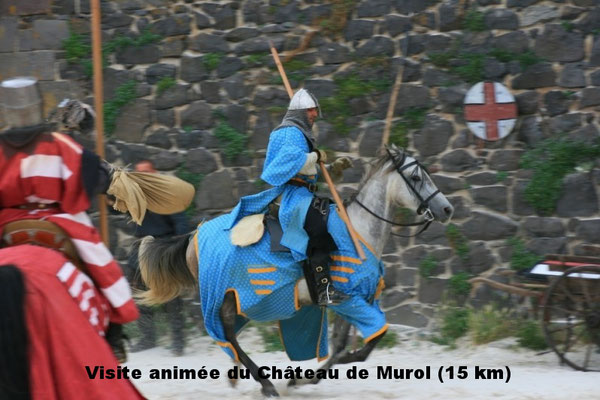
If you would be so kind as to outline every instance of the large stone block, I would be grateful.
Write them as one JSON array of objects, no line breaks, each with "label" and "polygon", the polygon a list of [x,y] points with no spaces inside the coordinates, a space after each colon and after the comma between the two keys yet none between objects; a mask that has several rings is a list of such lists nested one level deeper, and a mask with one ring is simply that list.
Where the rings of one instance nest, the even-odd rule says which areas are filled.
[{"label": "large stone block", "polygon": [[204,56],[198,56],[184,55],[181,59],[181,70],[180,75],[182,79],[188,82],[198,82],[208,78],[209,74],[205,66],[204,61]]},{"label": "large stone block", "polygon": [[376,24],[375,21],[367,20],[355,19],[348,22],[345,29],[344,34],[346,41],[356,41],[371,38],[373,35],[374,29]]},{"label": "large stone block", "polygon": [[4,53],[0,54],[0,81],[9,78],[19,76],[32,76],[40,80],[55,80],[55,51],[41,51],[18,53]]},{"label": "large stone block", "polygon": [[420,305],[414,304],[408,304],[393,309],[387,312],[386,313],[386,318],[389,323],[396,324],[411,326],[419,328],[423,328],[427,326],[430,320],[421,313],[417,311]]},{"label": "large stone block", "polygon": [[522,115],[529,114],[533,114],[538,111],[539,95],[537,91],[531,90],[533,91],[528,91],[520,93],[515,96],[517,104],[519,114]]},{"label": "large stone block", "polygon": [[0,52],[14,52],[17,47],[17,40],[19,39],[18,32],[18,20],[13,17],[0,17]]},{"label": "large stone block", "polygon": [[477,211],[473,211],[471,219],[465,222],[462,226],[462,231],[467,238],[474,240],[491,240],[506,239],[514,236],[518,228],[518,223],[507,217],[499,214]]},{"label": "large stone block", "polygon": [[522,226],[526,233],[531,236],[542,237],[563,237],[565,234],[565,228],[560,218],[542,217],[528,217],[522,222]]},{"label": "large stone block", "polygon": [[0,15],[26,15],[47,14],[51,12],[52,0],[0,0]]},{"label": "large stone block", "polygon": [[413,137],[414,139],[414,145],[420,155],[425,157],[438,154],[445,150],[448,144],[449,139],[454,133],[454,127],[452,123],[434,114],[428,114],[425,119],[425,122],[422,129],[416,132]]},{"label": "large stone block", "polygon": [[67,21],[59,20],[36,20],[33,24],[33,35],[32,50],[59,50],[63,48],[62,43],[69,35],[69,27]]},{"label": "large stone block", "polygon": [[350,50],[345,46],[335,43],[330,43],[328,42],[319,47],[319,55],[322,60],[324,64],[339,64],[344,63],[350,61]]},{"label": "large stone block", "polygon": [[116,52],[116,59],[118,63],[127,65],[148,64],[153,64],[158,62],[160,58],[160,50],[158,46],[153,44],[149,44],[147,45],[126,47]]},{"label": "large stone block", "polygon": [[520,26],[524,27],[536,24],[540,22],[545,22],[550,21],[560,16],[560,10],[556,7],[552,7],[540,5],[541,6],[534,6],[525,8],[521,17]]},{"label": "large stone block", "polygon": [[512,11],[505,9],[499,8],[495,8],[487,11],[484,16],[485,25],[489,29],[516,30],[519,26],[519,19],[516,13]]},{"label": "large stone block", "polygon": [[464,189],[465,187],[465,182],[463,179],[459,178],[442,175],[436,174],[432,174],[431,177],[434,183],[443,194],[447,194]]},{"label": "large stone block", "polygon": [[448,283],[448,279],[430,278],[422,279],[419,286],[418,297],[419,301],[423,303],[435,304],[441,301],[444,292],[446,288]]},{"label": "large stone block", "polygon": [[410,31],[412,28],[412,24],[409,17],[407,17],[396,15],[385,15],[385,26],[389,34],[394,37],[404,32]]},{"label": "large stone block", "polygon": [[530,181],[524,181],[520,180],[515,183],[513,188],[512,203],[512,212],[517,215],[524,215],[528,216],[537,214],[535,208],[525,200],[525,191]]},{"label": "large stone block", "polygon": [[236,196],[234,196],[234,182],[227,170],[224,170],[219,172],[214,172],[206,176],[202,181],[196,194],[195,203],[199,210],[206,210],[210,209],[221,210],[232,207],[236,204],[237,200]]},{"label": "large stone block", "polygon": [[179,152],[175,151],[160,150],[159,152],[152,157],[152,161],[156,169],[160,171],[166,171],[173,170],[179,167],[182,162],[182,156]]},{"label": "large stone block", "polygon": [[569,32],[562,26],[558,24],[548,24],[545,28],[544,32],[536,38],[534,50],[537,55],[549,61],[562,62],[568,62],[579,61],[583,59],[585,55],[584,50],[584,43],[583,36],[578,32]]},{"label": "large stone block", "polygon": [[271,131],[272,131],[275,126],[275,124],[271,117],[270,113],[267,111],[261,111],[257,115],[252,134],[249,139],[249,143],[253,149],[266,149]]},{"label": "large stone block", "polygon": [[159,110],[171,108],[178,106],[183,105],[188,103],[188,93],[189,85],[177,84],[165,90],[161,93],[156,96],[155,101],[155,108]]},{"label": "large stone block", "polygon": [[561,73],[559,78],[558,83],[561,87],[572,88],[580,88],[586,86],[586,79],[585,77],[582,63],[568,63],[563,69]]},{"label": "large stone block", "polygon": [[529,48],[529,39],[526,33],[519,31],[514,31],[516,32],[511,32],[492,38],[491,46],[496,48],[510,52],[515,53],[521,53],[527,51]]},{"label": "large stone block", "polygon": [[507,150],[502,149],[494,151],[489,162],[489,167],[496,170],[503,171],[513,171],[519,169],[519,164],[521,156],[524,152],[521,150]]},{"label": "large stone block", "polygon": [[190,50],[196,51],[202,53],[226,53],[230,51],[230,46],[223,36],[214,35],[212,34],[201,33],[194,36],[188,38],[188,46]]},{"label": "large stone block", "polygon": [[598,212],[598,198],[593,180],[589,173],[573,173],[564,178],[562,194],[557,202],[556,211],[557,215],[561,217],[580,217],[591,216]]},{"label": "large stone block", "polygon": [[384,36],[374,36],[356,49],[356,57],[362,58],[384,56],[392,57],[395,52],[395,48],[394,41]]},{"label": "large stone block", "polygon": [[468,170],[473,168],[477,165],[477,161],[475,157],[471,156],[469,152],[463,149],[456,149],[444,155],[441,160],[443,170],[450,172],[460,172]]},{"label": "large stone block", "polygon": [[190,104],[186,109],[181,112],[181,127],[190,127],[200,129],[207,129],[213,126],[214,120],[212,111],[209,105],[203,101],[197,101]]},{"label": "large stone block", "polygon": [[[450,245],[446,236],[446,230],[445,225],[438,222],[433,222],[428,229],[424,231],[415,238],[415,244],[440,245],[448,247]],[[419,231],[422,227],[413,228],[413,234]]]},{"label": "large stone block", "polygon": [[469,191],[475,203],[482,205],[496,211],[505,213],[507,210],[507,188],[504,186],[488,186],[484,187],[472,188]]},{"label": "large stone block", "polygon": [[527,250],[539,255],[544,256],[548,254],[565,254],[568,239],[564,237],[537,237],[532,239],[528,242],[526,246]]},{"label": "large stone block", "polygon": [[209,151],[204,148],[200,148],[189,150],[187,153],[185,164],[186,169],[193,173],[206,175],[212,173],[218,169],[217,163],[214,155]]},{"label": "large stone block", "polygon": [[175,14],[173,16],[161,19],[155,22],[150,25],[150,31],[163,37],[171,36],[184,35],[188,35],[191,31],[191,26],[192,18],[187,14]]},{"label": "large stone block", "polygon": [[531,89],[547,87],[556,85],[557,76],[550,63],[542,62],[530,67],[516,77],[512,81],[512,89]]},{"label": "large stone block", "polygon": [[148,128],[150,124],[150,101],[142,99],[138,99],[122,108],[117,119],[116,117],[114,136],[117,139],[132,143],[138,143],[142,141],[146,128]]},{"label": "large stone block", "polygon": [[374,157],[377,153],[380,148],[383,135],[384,123],[379,121],[368,122],[364,130],[364,133],[360,141],[358,150],[361,157]]},{"label": "large stone block", "polygon": [[162,63],[160,64],[156,64],[151,66],[146,69],[146,81],[150,84],[155,84],[165,78],[171,78],[175,79],[177,70],[177,67],[174,65]]}]

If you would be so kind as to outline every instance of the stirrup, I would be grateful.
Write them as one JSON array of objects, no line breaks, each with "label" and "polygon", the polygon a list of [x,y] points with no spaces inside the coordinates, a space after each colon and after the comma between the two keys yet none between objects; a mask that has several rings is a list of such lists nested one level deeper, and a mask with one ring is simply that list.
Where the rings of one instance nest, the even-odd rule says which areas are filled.
[{"label": "stirrup", "polygon": [[332,286],[330,290],[330,283],[327,283],[325,290],[320,290],[318,294],[318,299],[317,306],[325,306],[338,305],[344,302],[350,298],[350,296],[338,290],[334,290]]}]

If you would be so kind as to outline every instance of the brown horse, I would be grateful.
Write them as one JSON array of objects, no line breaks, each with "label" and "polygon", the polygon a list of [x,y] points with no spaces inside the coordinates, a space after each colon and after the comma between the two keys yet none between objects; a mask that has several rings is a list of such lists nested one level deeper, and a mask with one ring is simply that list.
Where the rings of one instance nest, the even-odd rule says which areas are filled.
[{"label": "brown horse", "polygon": [[[227,214],[200,225],[196,234],[158,240],[148,237],[143,239],[139,249],[140,271],[149,290],[140,296],[147,302],[153,304],[166,302],[199,284],[205,323],[210,334],[233,357],[249,369],[254,379],[261,383],[263,395],[278,396],[272,383],[259,373],[259,368],[240,347],[236,339],[241,320],[279,320],[287,352],[291,359],[304,359],[326,355],[327,349],[323,352],[323,342],[316,341],[317,351],[308,357],[299,349],[288,349],[289,345],[300,345],[284,339],[289,332],[297,343],[313,334],[310,329],[323,329],[322,320],[326,324],[326,313],[312,304],[300,266],[288,255],[270,252],[268,231],[254,246],[238,247],[230,244],[227,226],[232,214]],[[333,207],[328,226],[339,250],[333,254],[332,278],[336,287],[351,296],[350,300],[329,308],[359,329],[366,342],[364,347],[354,352],[345,351],[348,323],[334,346],[333,355],[323,367],[328,368],[334,364],[364,361],[388,329],[377,299],[382,289],[383,266],[380,261],[384,246],[390,234],[395,206],[413,207],[423,219],[418,224],[426,228],[433,219],[445,222],[451,218],[454,209],[435,186],[424,167],[408,154],[394,147],[387,154],[376,161],[353,202],[348,207],[348,215],[361,239],[361,244],[367,253],[367,259],[361,262],[357,257],[346,231]],[[306,323],[310,313],[321,319],[315,324]],[[302,315],[301,323],[293,324],[298,315]],[[251,285],[271,285],[267,289]],[[286,334],[283,326],[291,326]],[[312,335],[323,340],[327,336]],[[286,308],[286,303],[296,306]],[[267,268],[255,268],[257,264]]]}]

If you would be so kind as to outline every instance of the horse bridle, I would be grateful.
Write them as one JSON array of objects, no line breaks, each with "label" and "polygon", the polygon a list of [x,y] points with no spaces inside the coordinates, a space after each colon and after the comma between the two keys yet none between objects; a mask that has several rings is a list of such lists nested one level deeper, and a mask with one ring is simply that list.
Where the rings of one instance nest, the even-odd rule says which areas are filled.
[{"label": "horse bridle", "polygon": [[434,216],[429,207],[429,202],[441,191],[437,189],[424,200],[420,194],[408,178],[403,173],[403,171],[414,165],[427,173],[427,169],[416,159],[408,164],[404,165],[406,158],[406,153],[402,151],[402,158],[398,161],[398,157],[391,152],[389,148],[385,148],[392,161],[396,170],[403,179],[412,192],[420,202],[417,211],[418,216],[423,214],[424,218],[421,222],[403,224],[394,222],[387,219],[376,214],[357,199],[353,200],[372,215],[378,219],[394,226],[401,226],[405,227],[414,226],[424,226],[414,235],[403,235],[392,233],[393,236],[408,237],[417,236],[426,230],[434,219]]}]

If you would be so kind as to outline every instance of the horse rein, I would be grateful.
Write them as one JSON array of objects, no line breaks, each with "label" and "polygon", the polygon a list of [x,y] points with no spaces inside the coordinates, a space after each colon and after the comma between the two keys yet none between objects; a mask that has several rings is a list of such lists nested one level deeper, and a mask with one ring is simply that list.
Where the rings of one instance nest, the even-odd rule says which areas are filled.
[{"label": "horse rein", "polygon": [[392,235],[402,237],[414,237],[419,235],[427,229],[433,221],[434,217],[429,207],[429,201],[437,195],[441,191],[437,189],[425,199],[422,197],[409,180],[404,175],[402,172],[409,167],[415,165],[425,171],[426,171],[425,167],[416,160],[405,165],[406,153],[402,152],[402,158],[399,163],[396,157],[390,152],[389,148],[385,148],[394,164],[396,170],[404,180],[407,185],[420,202],[419,206],[417,209],[417,215],[424,215],[424,220],[414,223],[410,223],[404,224],[391,221],[376,214],[362,203],[356,198],[354,201],[376,218],[389,224],[395,226],[409,227],[410,226],[423,226],[415,235],[403,235],[392,233]]}]

